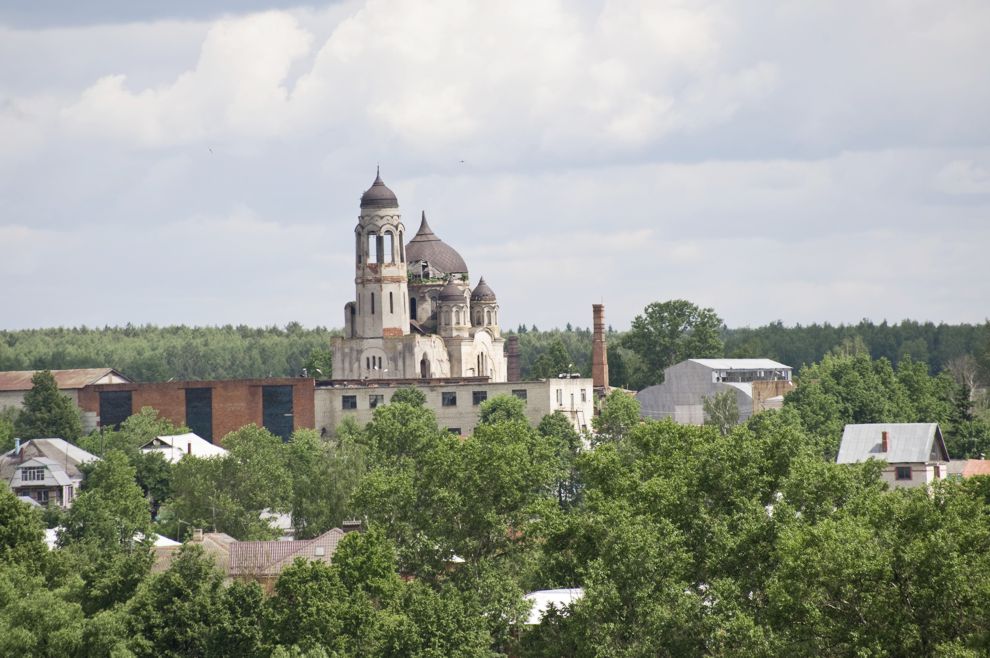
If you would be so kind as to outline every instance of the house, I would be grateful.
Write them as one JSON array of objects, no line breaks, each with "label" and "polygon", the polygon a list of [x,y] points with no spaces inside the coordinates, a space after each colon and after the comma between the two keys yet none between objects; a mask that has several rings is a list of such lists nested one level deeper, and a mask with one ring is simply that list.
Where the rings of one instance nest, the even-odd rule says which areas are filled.
[{"label": "house", "polygon": [[[321,561],[330,564],[341,539],[350,531],[358,529],[358,524],[345,524],[345,529],[334,528],[315,538],[307,540],[239,541],[224,533],[205,533],[197,528],[188,543],[201,546],[206,554],[212,557],[229,580],[256,581],[268,591],[272,590],[281,572],[298,558]],[[152,572],[159,573],[168,569],[178,550],[179,546],[162,546],[155,549],[156,559]]]},{"label": "house", "polygon": [[191,432],[186,434],[158,436],[141,447],[142,452],[157,452],[163,455],[166,461],[174,464],[187,454],[198,458],[221,457],[227,454],[227,450],[200,437],[196,434]]},{"label": "house", "polygon": [[940,428],[937,423],[878,423],[874,424],[851,424],[845,426],[837,459],[838,464],[859,463],[874,459],[886,462],[882,477],[891,486],[897,488],[923,486],[948,476],[949,458]]},{"label": "house", "polygon": [[80,465],[100,458],[76,446],[58,438],[32,440],[16,445],[14,449],[0,456],[0,476],[10,487],[16,495],[29,497],[41,504],[54,504],[64,509],[69,507],[83,478]]},{"label": "house", "polygon": [[656,419],[671,418],[678,423],[700,425],[704,423],[704,399],[726,391],[731,391],[735,394],[741,422],[763,409],[780,408],[785,394],[794,388],[791,367],[769,359],[689,359],[665,369],[663,382],[636,393],[643,417]]},{"label": "house", "polygon": [[[80,391],[90,385],[126,383],[132,380],[111,368],[85,368],[81,369],[51,370],[59,391],[68,396],[78,407]],[[0,409],[7,407],[22,408],[25,394],[32,389],[32,378],[38,371],[31,370],[27,371],[8,371],[0,372]],[[84,433],[97,428],[97,413],[93,411],[87,414],[85,410],[82,416]]]}]

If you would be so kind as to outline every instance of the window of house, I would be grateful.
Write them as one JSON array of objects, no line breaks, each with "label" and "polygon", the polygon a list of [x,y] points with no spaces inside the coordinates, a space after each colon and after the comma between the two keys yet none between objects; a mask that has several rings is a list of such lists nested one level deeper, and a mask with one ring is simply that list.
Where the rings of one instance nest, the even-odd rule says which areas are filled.
[{"label": "window of house", "polygon": [[583,389],[580,389],[581,402],[587,402],[587,394],[586,389],[582,388]]},{"label": "window of house", "polygon": [[911,480],[912,478],[911,468],[908,466],[898,466],[895,470],[895,476],[896,480]]},{"label": "window of house", "polygon": [[472,391],[472,399],[473,405],[478,405],[487,400],[487,391]]},{"label": "window of house", "polygon": [[384,405],[384,394],[369,394],[369,408],[374,409],[381,405]]},{"label": "window of house", "polygon": [[527,399],[528,393],[526,389],[512,389],[512,395],[524,401],[528,400]]},{"label": "window of house", "polygon": [[442,406],[457,406],[457,397],[456,392],[442,392]]},{"label": "window of house", "polygon": [[21,468],[21,481],[43,481],[45,478],[45,469],[42,467],[28,467],[24,468]]},{"label": "window of house", "polygon": [[557,405],[562,406],[563,406],[563,390],[558,388],[557,390],[556,388],[556,401]]},{"label": "window of house", "polygon": [[447,430],[452,434],[460,436],[461,434],[461,428],[457,427],[448,427]]},{"label": "window of house", "polygon": [[49,494],[50,494],[49,490],[45,489],[46,490],[40,490],[36,492],[36,500],[40,503],[47,504],[49,500]]},{"label": "window of house", "polygon": [[343,395],[342,398],[342,409],[357,409],[357,395]]},{"label": "window of house", "polygon": [[934,468],[934,478],[937,479],[941,479],[941,472],[940,465],[935,463]]}]

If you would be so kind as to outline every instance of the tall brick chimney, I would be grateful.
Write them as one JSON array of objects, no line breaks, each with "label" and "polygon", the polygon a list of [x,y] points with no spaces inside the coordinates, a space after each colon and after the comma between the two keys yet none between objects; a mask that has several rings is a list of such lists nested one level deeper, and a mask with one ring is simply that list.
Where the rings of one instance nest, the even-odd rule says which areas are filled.
[{"label": "tall brick chimney", "polygon": [[518,337],[513,335],[508,337],[506,343],[507,371],[507,381],[512,382],[517,382],[522,380],[521,368],[520,351]]},{"label": "tall brick chimney", "polygon": [[605,335],[604,304],[593,304],[593,329],[592,376],[594,389],[607,389],[609,382],[607,355],[607,349]]}]

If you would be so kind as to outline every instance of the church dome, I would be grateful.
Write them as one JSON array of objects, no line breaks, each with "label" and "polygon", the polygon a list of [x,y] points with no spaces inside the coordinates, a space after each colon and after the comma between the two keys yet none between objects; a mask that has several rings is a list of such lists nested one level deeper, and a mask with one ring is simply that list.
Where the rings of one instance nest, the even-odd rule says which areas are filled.
[{"label": "church dome", "polygon": [[464,295],[462,291],[452,279],[442,288],[439,294],[439,302],[464,302]]},{"label": "church dome", "polygon": [[380,176],[380,173],[376,173],[376,178],[371,187],[362,194],[360,208],[363,209],[398,208],[398,203],[397,198],[393,191],[385,185]]},{"label": "church dome", "polygon": [[472,293],[470,298],[472,302],[493,302],[497,301],[495,293],[488,285],[482,277]]},{"label": "church dome", "polygon": [[432,231],[423,212],[421,225],[417,233],[406,246],[406,263],[412,263],[423,261],[429,262],[431,269],[447,274],[464,273],[468,271],[466,264],[458,252],[438,238]]}]

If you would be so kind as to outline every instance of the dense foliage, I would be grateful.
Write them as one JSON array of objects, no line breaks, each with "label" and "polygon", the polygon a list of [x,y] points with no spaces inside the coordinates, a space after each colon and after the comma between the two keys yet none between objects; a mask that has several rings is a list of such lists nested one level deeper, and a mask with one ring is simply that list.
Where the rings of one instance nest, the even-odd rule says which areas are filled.
[{"label": "dense foliage", "polygon": [[[953,458],[990,452],[990,426],[976,411],[987,352],[985,327],[939,329],[932,336],[969,335],[957,354],[929,345],[928,363],[898,347],[892,358],[872,358],[878,335],[855,332],[821,332],[831,343],[799,373],[799,387],[787,396],[782,410],[759,413],[740,426],[728,397],[708,400],[705,427],[641,420],[635,398],[618,389],[602,401],[592,435],[581,436],[562,414],[547,415],[533,428],[516,397],[494,397],[481,405],[481,421],[472,437],[456,437],[439,427],[420,390],[402,390],[363,427],[349,421],[328,441],[309,429],[296,432],[288,443],[252,424],[223,438],[228,455],[206,460],[187,455],[174,465],[138,449],[154,436],[182,431],[145,408],[114,430],[77,439],[103,459],[90,466],[74,506],[66,513],[33,510],[0,485],[0,655],[75,656],[494,656],[975,656],[990,653],[990,477],[940,482],[930,488],[889,491],[880,477],[882,464],[836,465],[833,460],[844,424],[855,422],[940,422]],[[166,570],[152,570],[152,532],[183,538],[195,527],[225,532],[241,540],[277,537],[268,515],[291,511],[298,537],[312,537],[355,517],[366,529],[344,537],[331,565],[299,561],[284,571],[269,595],[255,583],[229,582],[212,558],[195,545],[184,546]],[[546,376],[587,368],[584,329],[542,333],[532,330],[518,333],[530,366]],[[552,609],[538,626],[526,626],[527,590],[581,587],[584,596],[564,609]],[[756,340],[762,330],[746,330],[748,349],[769,351],[742,355],[730,331],[718,336],[731,356],[768,356],[798,364]],[[673,303],[657,305],[643,316],[658,326],[702,312]],[[640,359],[637,341],[612,333],[610,349],[626,359]],[[705,337],[683,323],[668,337],[670,346]],[[0,415],[0,439],[12,434],[22,415]],[[38,395],[38,418],[51,417],[58,398]],[[44,523],[59,526],[57,551],[45,548]],[[703,319],[708,342],[715,318]]]},{"label": "dense foliage", "polygon": [[0,331],[0,370],[19,370],[112,367],[139,381],[194,380],[275,376],[297,376],[305,369],[316,378],[330,378],[329,341],[334,332],[323,328],[307,329],[294,322],[284,327],[252,328],[241,325],[237,327],[131,326],[96,329],[87,327]]}]

